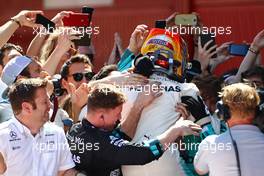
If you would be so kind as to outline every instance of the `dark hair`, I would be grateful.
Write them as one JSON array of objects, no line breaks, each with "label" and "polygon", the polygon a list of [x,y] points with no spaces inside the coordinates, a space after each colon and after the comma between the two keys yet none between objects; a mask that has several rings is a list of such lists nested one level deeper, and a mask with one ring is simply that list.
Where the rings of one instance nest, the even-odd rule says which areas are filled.
[{"label": "dark hair", "polygon": [[261,78],[262,82],[264,82],[264,68],[260,66],[254,66],[254,67],[249,69],[241,74],[241,79],[242,83],[244,80],[245,79],[249,78],[253,76],[257,76]]},{"label": "dark hair", "polygon": [[35,96],[37,89],[41,88],[45,88],[47,84],[47,82],[48,81],[37,78],[31,78],[27,79],[22,79],[12,85],[8,93],[9,100],[11,104],[14,114],[18,114],[21,113],[22,107],[22,103],[25,102],[31,103],[34,109],[36,108],[35,100]]},{"label": "dark hair", "polygon": [[87,111],[99,109],[101,108],[104,109],[111,109],[123,104],[126,100],[125,95],[118,89],[114,86],[109,84],[99,84],[91,90],[88,96],[88,101],[87,106],[89,107]]},{"label": "dark hair", "polygon": [[102,79],[108,76],[109,76],[109,74],[113,71],[118,71],[118,69],[117,65],[111,64],[113,65],[107,65],[101,68],[101,70],[95,75],[94,76],[92,80],[97,80]]},{"label": "dark hair", "polygon": [[72,65],[74,63],[82,63],[87,64],[92,67],[93,67],[93,66],[89,58],[85,55],[81,54],[78,54],[73,56],[68,60],[66,61],[62,67],[60,72],[62,79],[65,79],[66,81],[69,74],[69,69],[70,65]]},{"label": "dark hair", "polygon": [[198,88],[201,91],[202,95],[201,95],[204,100],[208,99],[209,97],[212,101],[213,99],[215,103],[219,100],[218,93],[219,92],[220,92],[222,88],[223,80],[215,76],[211,75],[207,75],[205,76],[200,76],[194,77],[193,81],[192,81]]},{"label": "dark hair", "polygon": [[0,50],[0,65],[3,65],[3,59],[5,55],[4,54],[5,51],[14,49],[16,50],[23,55],[24,55],[24,54],[23,50],[21,46],[10,43],[5,43],[7,44],[4,44]]}]

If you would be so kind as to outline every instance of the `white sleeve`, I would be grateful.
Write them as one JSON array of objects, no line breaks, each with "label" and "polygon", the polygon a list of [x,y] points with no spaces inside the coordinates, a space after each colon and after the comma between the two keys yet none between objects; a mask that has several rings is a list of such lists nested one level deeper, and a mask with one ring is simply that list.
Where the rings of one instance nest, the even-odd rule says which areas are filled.
[{"label": "white sleeve", "polygon": [[182,91],[181,89],[181,96],[190,96],[196,99],[197,101],[197,97],[200,93],[199,92],[199,90],[195,84],[191,83],[183,83],[181,87]]},{"label": "white sleeve", "polygon": [[209,168],[208,163],[211,151],[210,153],[210,142],[208,141],[208,137],[206,138],[200,143],[198,151],[195,156],[194,161],[194,166],[196,170],[200,171],[199,174],[205,174],[209,172]]},{"label": "white sleeve", "polygon": [[67,112],[64,110],[60,108],[59,108],[57,113],[59,113],[61,117],[61,121],[62,120],[70,119],[70,118]]},{"label": "white sleeve", "polygon": [[60,149],[60,156],[59,171],[64,171],[72,168],[76,166],[75,165],[72,158],[72,154],[71,154],[69,146],[65,135],[63,130],[61,128],[60,130],[59,141],[61,146]]},{"label": "white sleeve", "polygon": [[87,112],[88,111],[87,104],[81,109],[81,110],[79,114],[78,120],[81,121],[82,121],[82,119],[86,118]]}]

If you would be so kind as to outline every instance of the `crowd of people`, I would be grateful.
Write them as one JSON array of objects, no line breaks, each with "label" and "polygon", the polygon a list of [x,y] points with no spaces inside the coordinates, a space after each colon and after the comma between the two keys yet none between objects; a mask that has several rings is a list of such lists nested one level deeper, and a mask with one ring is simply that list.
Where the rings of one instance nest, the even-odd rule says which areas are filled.
[{"label": "crowd of people", "polygon": [[[0,87],[0,175],[43,176],[72,176],[76,175],[97,176],[148,176],[194,176],[198,175],[261,176],[264,157],[263,146],[264,148],[264,68],[258,61],[262,59],[260,53],[264,46],[264,29],[255,35],[243,60],[238,69],[218,77],[212,74],[217,65],[233,57],[228,51],[231,42],[211,46],[212,40],[207,41],[203,46],[200,34],[188,34],[193,40],[191,44],[180,34],[165,29],[176,25],[168,17],[163,26],[151,28],[143,24],[137,25],[131,35],[128,47],[123,51],[119,36],[115,33],[115,44],[107,64],[96,73],[93,65],[94,55],[85,51],[93,50],[92,42],[82,47],[73,42],[81,38],[77,31],[70,28],[66,34],[55,30],[51,33],[37,33],[27,49],[7,42],[19,27],[37,28],[41,31],[45,27],[36,23],[36,15],[45,13],[41,11],[31,11],[23,10],[13,17],[0,27],[0,70],[1,74]],[[64,28],[62,19],[74,12],[62,11],[51,20],[57,27]],[[194,51],[193,56],[187,51],[192,47]]]}]

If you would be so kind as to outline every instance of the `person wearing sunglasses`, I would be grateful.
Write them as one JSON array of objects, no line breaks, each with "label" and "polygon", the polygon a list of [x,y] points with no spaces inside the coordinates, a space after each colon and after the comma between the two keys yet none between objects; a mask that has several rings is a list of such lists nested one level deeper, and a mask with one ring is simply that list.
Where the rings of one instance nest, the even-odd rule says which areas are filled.
[{"label": "person wearing sunglasses", "polygon": [[66,111],[73,120],[73,122],[77,122],[78,120],[79,113],[81,110],[82,106],[79,102],[75,102],[75,98],[74,100],[70,95],[72,87],[74,87],[74,89],[78,89],[83,83],[87,83],[91,80],[94,75],[92,71],[92,64],[90,60],[86,55],[78,54],[74,56],[73,56],[67,61],[63,65],[60,74],[61,72],[61,81],[62,87],[66,90],[65,93],[65,98],[59,98],[61,99],[59,103],[62,108]]},{"label": "person wearing sunglasses", "polygon": [[69,76],[72,76],[75,82],[80,82],[84,80],[86,80],[88,82],[92,79],[95,74],[92,72],[79,72],[75,73]]},{"label": "person wearing sunglasses", "polygon": [[92,71],[92,64],[88,57],[84,55],[79,54],[72,57],[67,61],[65,63],[62,67],[61,71],[62,83],[63,87],[66,89],[68,88],[70,83],[71,83],[77,88],[79,88],[82,83],[87,83],[91,80],[94,75],[94,74]]}]

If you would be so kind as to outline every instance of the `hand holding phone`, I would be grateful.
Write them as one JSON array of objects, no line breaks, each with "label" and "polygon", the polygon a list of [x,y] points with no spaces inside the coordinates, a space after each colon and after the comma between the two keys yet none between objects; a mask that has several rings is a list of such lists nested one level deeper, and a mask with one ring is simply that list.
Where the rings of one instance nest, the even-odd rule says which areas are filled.
[{"label": "hand holding phone", "polygon": [[245,56],[247,53],[250,46],[251,45],[243,44],[231,44],[230,46],[229,44],[228,50],[230,54],[230,55],[241,56]]},{"label": "hand holding phone", "polygon": [[[208,34],[202,34],[200,35],[201,39],[201,47],[204,47],[206,43],[207,43],[212,40],[212,41],[206,48],[206,50],[208,50],[216,45],[215,38],[216,37],[213,37],[210,33]],[[211,51],[209,52],[211,53],[216,52],[216,48]],[[217,54],[215,54],[211,57],[214,58],[218,57],[217,56]]]},{"label": "hand holding phone", "polygon": [[53,32],[55,28],[55,23],[50,20],[44,16],[40,14],[37,14],[35,23],[38,24],[40,24],[44,26],[49,32]]},{"label": "hand holding phone", "polygon": [[80,32],[82,32],[82,35],[78,35],[82,37],[80,38],[82,39],[74,40],[73,41],[76,46],[89,46],[91,41],[91,39],[90,35],[86,33],[87,31],[91,30],[90,24],[91,20],[91,14],[85,13],[71,13],[68,17],[64,17],[63,20],[63,22],[64,26],[77,27],[76,31],[77,30]]}]

